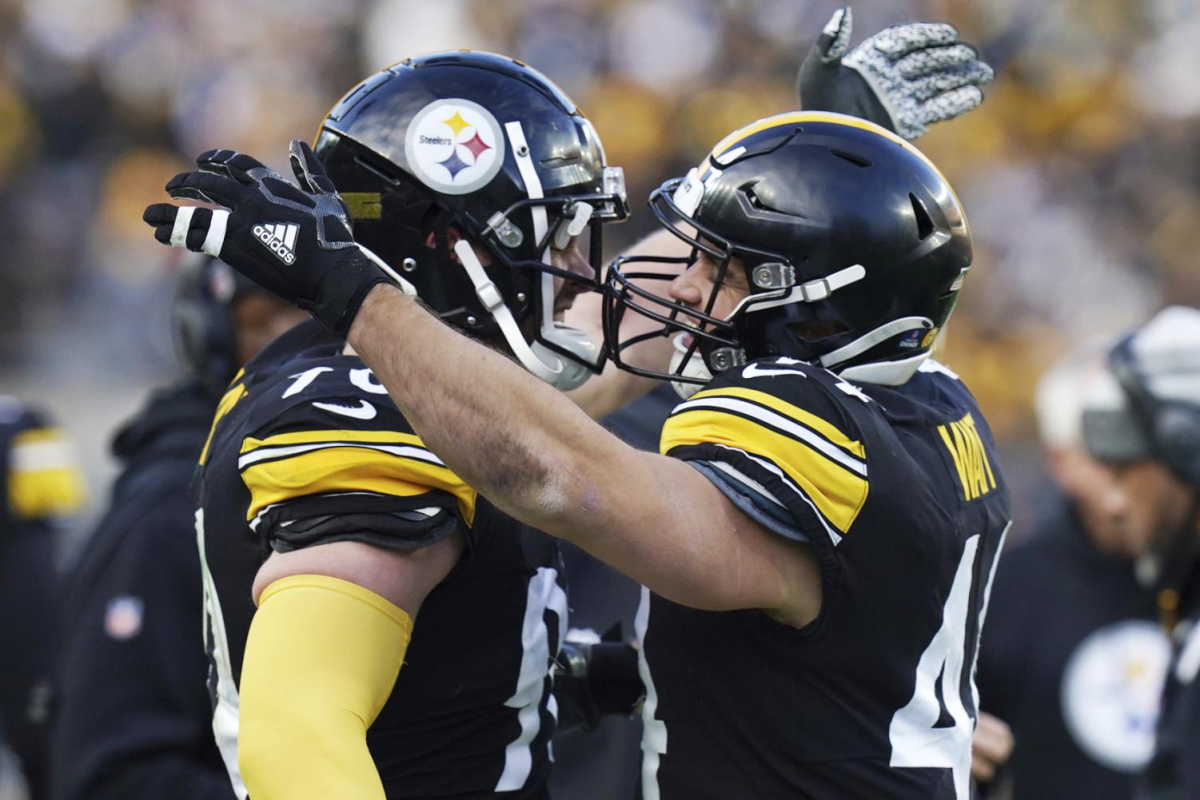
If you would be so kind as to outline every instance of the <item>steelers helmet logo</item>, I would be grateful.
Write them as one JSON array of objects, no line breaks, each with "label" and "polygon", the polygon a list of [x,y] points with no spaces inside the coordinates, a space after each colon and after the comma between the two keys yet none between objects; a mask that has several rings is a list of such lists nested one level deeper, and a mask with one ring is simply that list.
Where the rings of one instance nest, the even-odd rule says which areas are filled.
[{"label": "steelers helmet logo", "polygon": [[491,181],[503,165],[505,143],[501,127],[493,115],[480,105],[464,99],[447,98],[434,101],[417,113],[408,127],[405,143],[405,150],[410,170],[426,185],[442,194],[465,194],[479,189]]}]

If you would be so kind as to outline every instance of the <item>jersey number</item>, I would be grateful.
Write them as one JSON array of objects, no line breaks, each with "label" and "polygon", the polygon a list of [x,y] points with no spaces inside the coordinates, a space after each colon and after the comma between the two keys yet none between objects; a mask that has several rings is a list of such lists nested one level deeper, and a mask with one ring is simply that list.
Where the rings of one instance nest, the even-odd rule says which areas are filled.
[{"label": "jersey number", "polygon": [[[948,768],[952,770],[957,800],[968,800],[970,792],[971,741],[975,724],[974,712],[964,706],[962,688],[967,677],[973,681],[975,647],[971,648],[971,664],[967,663],[966,622],[971,605],[973,566],[981,536],[975,535],[967,540],[944,608],[942,625],[922,654],[918,664],[914,694],[909,703],[894,713],[889,729],[891,750],[890,766]],[[945,711],[952,723],[938,725]]]}]

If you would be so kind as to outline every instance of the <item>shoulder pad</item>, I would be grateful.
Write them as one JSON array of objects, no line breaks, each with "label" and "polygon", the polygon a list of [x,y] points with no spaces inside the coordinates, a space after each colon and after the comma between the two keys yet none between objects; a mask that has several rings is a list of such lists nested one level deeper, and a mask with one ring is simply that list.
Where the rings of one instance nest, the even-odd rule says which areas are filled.
[{"label": "shoulder pad", "polygon": [[[742,472],[768,472],[786,483],[803,502],[815,507],[831,526],[844,533],[851,525],[867,499],[867,454],[859,428],[847,405],[872,402],[846,384],[826,370],[789,359],[760,360],[739,369],[727,371],[706,388],[677,406],[664,425],[659,451],[678,458],[725,462]],[[791,506],[786,496],[776,498]]]},{"label": "shoulder pad", "polygon": [[438,491],[454,496],[463,521],[472,524],[477,494],[427,449],[373,375],[358,359],[340,356],[321,360],[299,360],[253,388],[250,395],[253,405],[239,450],[238,467],[252,498],[246,519],[252,520],[270,506],[300,498],[343,493],[363,493],[380,496],[417,499]]}]

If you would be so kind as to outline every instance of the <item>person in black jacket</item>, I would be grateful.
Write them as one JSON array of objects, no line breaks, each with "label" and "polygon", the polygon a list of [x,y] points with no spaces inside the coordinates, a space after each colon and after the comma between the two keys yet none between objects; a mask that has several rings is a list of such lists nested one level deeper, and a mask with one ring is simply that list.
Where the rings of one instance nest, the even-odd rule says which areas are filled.
[{"label": "person in black jacket", "polygon": [[[52,626],[58,597],[55,558],[57,521],[79,510],[84,498],[84,482],[71,441],[42,414],[12,398],[0,395],[0,665],[0,788],[24,783],[32,800],[44,798],[45,762],[44,719],[47,681],[52,663]],[[3,755],[8,748],[17,756],[15,760]]]},{"label": "person in black jacket", "polygon": [[223,388],[239,365],[274,336],[304,316],[264,293],[217,262],[206,259],[185,265],[173,316],[178,350],[191,375],[151,395],[144,409],[116,435],[112,452],[125,468],[113,487],[110,507],[89,541],[67,586],[56,680],[57,700],[51,736],[52,796],[56,800],[119,798],[229,799],[235,796],[213,739],[200,620],[202,590],[189,484]]},{"label": "person in black jacket", "polygon": [[1161,542],[1179,531],[1188,495],[1186,487],[1152,455],[1100,350],[1069,355],[1041,380],[1037,401],[1041,433],[1051,473],[1060,490],[1055,506],[1040,521],[1033,535],[1006,551],[997,570],[979,665],[979,686],[984,709],[1008,722],[1017,742],[1010,763],[1014,798],[1085,797],[1097,800],[1126,800],[1134,796],[1139,773],[1146,768],[1153,753],[1160,692],[1171,652],[1167,631],[1175,615],[1174,591],[1155,579]]},{"label": "person in black jacket", "polygon": [[1123,484],[1160,510],[1162,523],[1144,558],[1140,576],[1154,588],[1165,625],[1171,632],[1173,645],[1153,754],[1135,795],[1142,800],[1184,800],[1200,797],[1200,682],[1195,681],[1200,669],[1200,523],[1200,310],[1174,305],[1163,310],[1142,327],[1118,341],[1108,354],[1107,371],[1114,386],[1115,400],[1105,414],[1084,422],[1090,450],[1095,457],[1120,465]]}]

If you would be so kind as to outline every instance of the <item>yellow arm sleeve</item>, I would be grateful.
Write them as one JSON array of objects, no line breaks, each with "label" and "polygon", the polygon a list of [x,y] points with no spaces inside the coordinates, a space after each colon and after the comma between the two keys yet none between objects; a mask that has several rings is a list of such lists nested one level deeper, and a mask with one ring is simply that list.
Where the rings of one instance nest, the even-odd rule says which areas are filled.
[{"label": "yellow arm sleeve", "polygon": [[264,590],[249,633],[239,689],[240,699],[238,759],[245,784],[253,800],[325,800],[330,797],[384,800],[384,789],[366,744],[366,732],[391,694],[411,635],[412,621],[407,613],[378,595],[347,581],[319,575],[296,575],[277,580]]}]

